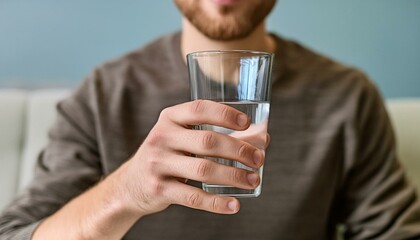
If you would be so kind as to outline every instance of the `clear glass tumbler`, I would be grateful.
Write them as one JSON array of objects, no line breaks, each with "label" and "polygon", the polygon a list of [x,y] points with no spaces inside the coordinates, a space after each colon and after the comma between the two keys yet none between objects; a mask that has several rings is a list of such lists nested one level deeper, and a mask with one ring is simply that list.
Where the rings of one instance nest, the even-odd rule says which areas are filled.
[{"label": "clear glass tumbler", "polygon": [[[269,115],[271,88],[271,72],[274,55],[272,53],[264,52],[236,50],[230,51],[204,51],[191,53],[187,55],[187,59],[190,82],[191,100],[202,99],[211,100],[225,104],[235,108],[247,114],[251,120],[251,125],[246,131],[236,131],[212,125],[203,125],[195,126],[195,129],[215,131],[237,137],[261,148],[264,146],[258,146],[266,136]],[[227,159],[200,156],[226,165],[253,171],[258,173],[261,179],[260,184],[256,189],[242,189],[231,186],[203,183],[202,186],[205,191],[216,194],[240,197],[255,197],[260,196],[263,173],[263,167],[256,169],[251,168],[241,163]]]}]

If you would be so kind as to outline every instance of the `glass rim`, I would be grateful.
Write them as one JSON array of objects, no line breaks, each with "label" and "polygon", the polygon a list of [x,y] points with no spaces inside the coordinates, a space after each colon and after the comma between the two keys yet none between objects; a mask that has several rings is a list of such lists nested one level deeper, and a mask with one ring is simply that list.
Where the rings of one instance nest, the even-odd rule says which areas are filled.
[{"label": "glass rim", "polygon": [[254,50],[204,50],[202,51],[197,51],[186,54],[187,58],[194,57],[202,57],[218,55],[223,54],[221,55],[234,54],[240,54],[256,56],[256,57],[261,56],[259,57],[264,56],[271,57],[275,54],[271,52],[258,51]]}]

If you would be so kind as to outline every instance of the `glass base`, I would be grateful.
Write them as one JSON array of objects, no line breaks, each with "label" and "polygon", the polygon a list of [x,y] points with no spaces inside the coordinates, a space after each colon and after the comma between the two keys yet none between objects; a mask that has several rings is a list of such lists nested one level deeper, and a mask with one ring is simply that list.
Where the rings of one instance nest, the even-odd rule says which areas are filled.
[{"label": "glass base", "polygon": [[230,186],[220,185],[216,185],[203,183],[202,185],[202,189],[207,192],[214,194],[228,196],[230,196],[238,198],[245,198],[258,197],[261,193],[261,186],[259,186],[255,189],[242,189]]}]

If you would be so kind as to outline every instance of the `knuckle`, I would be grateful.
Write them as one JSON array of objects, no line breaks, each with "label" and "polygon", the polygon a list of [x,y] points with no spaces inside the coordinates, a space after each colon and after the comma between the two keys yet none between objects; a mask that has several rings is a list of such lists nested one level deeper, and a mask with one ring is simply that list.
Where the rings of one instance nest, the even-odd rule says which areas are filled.
[{"label": "knuckle", "polygon": [[213,196],[212,200],[211,201],[211,209],[215,212],[216,212],[220,209],[219,204],[219,198],[217,196]]},{"label": "knuckle", "polygon": [[148,185],[149,185],[149,194],[154,197],[162,195],[164,187],[162,182],[159,179],[155,178],[151,178]]},{"label": "knuckle", "polygon": [[208,131],[210,132],[205,132],[202,138],[202,145],[205,149],[209,149],[213,148],[216,144],[216,139],[213,132]]},{"label": "knuckle", "polygon": [[148,143],[153,146],[153,145],[157,145],[163,142],[164,138],[164,132],[161,130],[157,128],[154,128],[149,134],[147,140]]},{"label": "knuckle", "polygon": [[245,144],[241,144],[238,149],[237,154],[240,159],[241,157],[241,159],[246,157],[247,153],[247,145]]},{"label": "knuckle", "polygon": [[160,112],[159,119],[166,118],[170,115],[171,109],[171,107],[169,107],[164,109]]},{"label": "knuckle", "polygon": [[205,100],[194,100],[191,105],[191,112],[194,114],[201,113],[203,111],[205,103],[204,104]]},{"label": "knuckle", "polygon": [[150,157],[146,158],[145,163],[145,170],[149,173],[153,174],[157,174],[159,171],[160,166],[161,168],[161,155],[160,157],[158,153],[156,154],[154,154],[152,153]]},{"label": "knuckle", "polygon": [[242,181],[243,175],[241,170],[239,169],[233,169],[231,173],[231,179],[233,183],[241,183]]},{"label": "knuckle", "polygon": [[208,175],[210,173],[211,169],[211,165],[208,161],[204,160],[202,160],[198,165],[198,166],[196,170],[196,172],[199,177],[203,177]]},{"label": "knuckle", "polygon": [[229,107],[225,105],[223,105],[221,112],[221,118],[223,121],[227,121],[231,119],[229,119],[230,117],[230,107]]},{"label": "knuckle", "polygon": [[201,203],[201,198],[199,193],[197,192],[195,192],[193,193],[189,195],[188,195],[186,200],[188,205],[194,208],[198,208],[198,207]]}]

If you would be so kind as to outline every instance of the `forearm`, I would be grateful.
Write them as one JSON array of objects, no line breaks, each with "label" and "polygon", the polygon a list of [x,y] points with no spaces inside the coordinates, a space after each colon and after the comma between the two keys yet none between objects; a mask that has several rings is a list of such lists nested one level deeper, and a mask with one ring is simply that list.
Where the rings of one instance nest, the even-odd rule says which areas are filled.
[{"label": "forearm", "polygon": [[130,228],[142,215],[130,204],[118,185],[118,179],[122,168],[127,167],[124,165],[97,185],[74,199],[54,214],[43,221],[35,231],[32,239],[36,240],[39,239],[121,239]]}]

